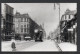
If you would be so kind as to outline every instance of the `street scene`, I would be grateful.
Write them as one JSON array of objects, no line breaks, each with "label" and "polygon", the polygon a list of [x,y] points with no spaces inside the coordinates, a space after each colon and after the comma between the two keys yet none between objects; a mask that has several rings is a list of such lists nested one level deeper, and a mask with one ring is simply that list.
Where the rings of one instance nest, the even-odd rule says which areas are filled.
[{"label": "street scene", "polygon": [[66,52],[73,51],[77,51],[77,3],[1,3],[1,51],[4,52],[63,52],[68,51]]}]

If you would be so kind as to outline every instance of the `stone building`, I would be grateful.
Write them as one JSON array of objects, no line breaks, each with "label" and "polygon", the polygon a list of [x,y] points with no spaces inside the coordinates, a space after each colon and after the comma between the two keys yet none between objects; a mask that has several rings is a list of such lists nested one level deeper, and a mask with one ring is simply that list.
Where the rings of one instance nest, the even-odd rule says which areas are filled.
[{"label": "stone building", "polygon": [[15,35],[18,35],[14,38],[18,38],[19,40],[19,38],[24,39],[25,36],[29,36],[30,30],[29,32],[30,26],[30,22],[28,14],[20,14],[19,12],[16,12],[15,16],[14,14],[14,23],[15,31]]},{"label": "stone building", "polygon": [[39,29],[41,27],[33,20],[32,20],[28,13],[26,14],[20,14],[19,12],[16,12],[15,16],[14,14],[14,23],[15,33],[15,37],[16,39],[25,40],[23,39],[27,36],[28,38],[28,36],[32,38],[30,39],[34,39],[34,31],[35,29]]},{"label": "stone building", "polygon": [[[11,40],[12,35],[13,36],[12,32],[13,34],[13,7],[9,6],[8,4],[4,4],[3,7],[4,10],[2,10],[2,19],[1,20],[3,23],[1,25],[3,24],[4,26],[3,27],[4,33],[3,31],[5,39],[6,40]],[[3,21],[4,21],[5,22],[3,22]]]}]

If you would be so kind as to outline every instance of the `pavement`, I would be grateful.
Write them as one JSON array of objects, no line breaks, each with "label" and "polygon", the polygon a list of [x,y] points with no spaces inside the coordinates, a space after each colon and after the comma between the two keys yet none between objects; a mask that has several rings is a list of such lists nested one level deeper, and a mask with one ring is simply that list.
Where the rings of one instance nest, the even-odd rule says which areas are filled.
[{"label": "pavement", "polygon": [[64,42],[59,44],[58,44],[62,51],[69,51],[67,52],[72,51],[77,51],[77,45],[75,44],[73,44],[69,42]]}]

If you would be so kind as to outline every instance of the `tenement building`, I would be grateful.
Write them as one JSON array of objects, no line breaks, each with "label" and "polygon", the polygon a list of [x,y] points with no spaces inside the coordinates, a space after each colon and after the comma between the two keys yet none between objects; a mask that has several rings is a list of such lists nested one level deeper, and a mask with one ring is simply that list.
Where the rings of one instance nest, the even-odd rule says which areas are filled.
[{"label": "tenement building", "polygon": [[[2,18],[1,21],[3,22],[2,24],[4,24],[2,25],[4,31],[2,33],[4,33],[3,37],[4,36],[4,40],[11,40],[11,37],[14,35],[12,33],[13,33],[13,7],[9,6],[8,4],[4,4],[3,6],[4,6],[2,11]],[[6,21],[4,22],[4,21]],[[5,25],[3,26],[3,25]]]}]

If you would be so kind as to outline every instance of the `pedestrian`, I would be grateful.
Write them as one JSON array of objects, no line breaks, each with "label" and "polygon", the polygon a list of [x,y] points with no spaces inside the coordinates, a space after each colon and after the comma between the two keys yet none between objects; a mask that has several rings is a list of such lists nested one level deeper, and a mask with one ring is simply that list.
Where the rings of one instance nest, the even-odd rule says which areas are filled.
[{"label": "pedestrian", "polygon": [[11,43],[11,47],[13,52],[17,51],[16,50],[16,47],[14,38],[12,38]]}]

